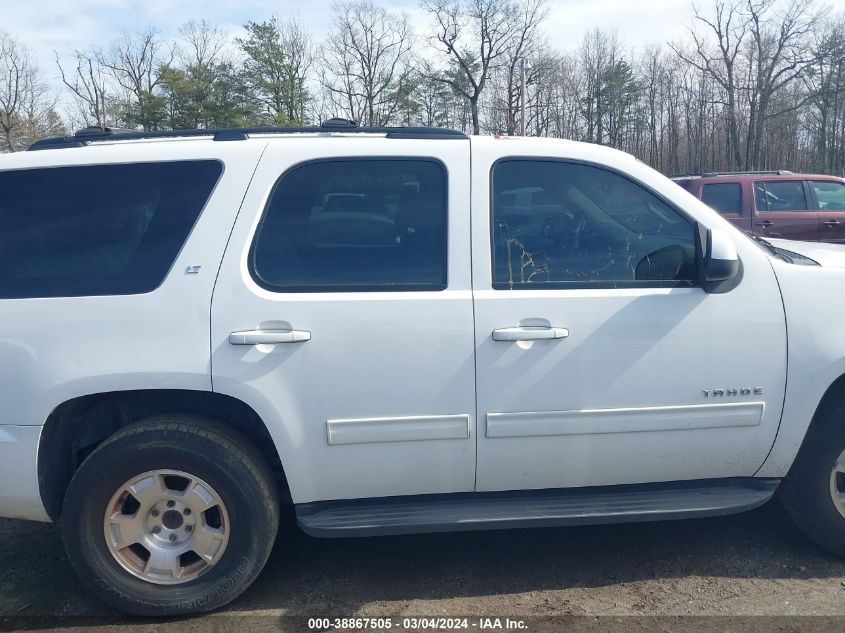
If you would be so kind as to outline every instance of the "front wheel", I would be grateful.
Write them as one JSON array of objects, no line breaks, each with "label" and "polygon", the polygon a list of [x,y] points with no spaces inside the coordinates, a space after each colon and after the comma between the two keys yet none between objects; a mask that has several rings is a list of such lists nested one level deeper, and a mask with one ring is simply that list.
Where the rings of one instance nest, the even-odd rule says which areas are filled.
[{"label": "front wheel", "polygon": [[795,460],[779,491],[784,507],[801,530],[815,542],[836,555],[845,557],[845,404],[825,403],[817,414]]},{"label": "front wheel", "polygon": [[209,611],[230,602],[249,586],[264,566],[273,544],[278,526],[278,499],[272,476],[262,456],[242,435],[209,419],[187,416],[157,416],[118,431],[92,452],[75,474],[66,493],[61,522],[63,537],[69,560],[84,582],[99,596],[117,608],[137,615],[173,615]]}]

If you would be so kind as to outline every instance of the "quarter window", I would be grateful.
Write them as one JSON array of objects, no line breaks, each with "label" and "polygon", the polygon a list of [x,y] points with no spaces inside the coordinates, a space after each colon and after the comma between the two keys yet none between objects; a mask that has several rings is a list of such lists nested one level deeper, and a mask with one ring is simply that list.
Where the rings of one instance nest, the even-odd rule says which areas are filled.
[{"label": "quarter window", "polygon": [[277,183],[259,227],[250,255],[250,265],[254,279],[261,285],[273,291],[287,292],[439,290],[446,287],[447,191],[445,168],[439,162],[419,159],[345,159],[314,162],[295,167],[283,175]]},{"label": "quarter window", "polygon": [[813,188],[819,207],[819,211],[834,211],[845,210],[845,184],[835,181],[811,181],[810,183]]},{"label": "quarter window", "polygon": [[757,210],[770,212],[785,211],[799,211],[808,210],[804,189],[803,182],[799,180],[793,181],[765,181],[755,183],[755,202]]},{"label": "quarter window", "polygon": [[692,223],[643,187],[614,172],[593,166],[558,161],[514,159],[500,162],[493,168],[492,203],[493,287],[499,289],[587,286],[607,287],[691,285],[696,277],[694,228]]},{"label": "quarter window", "polygon": [[704,185],[702,193],[702,201],[720,213],[725,214],[742,214],[741,187],[739,183],[715,183]]},{"label": "quarter window", "polygon": [[223,171],[219,161],[184,161],[86,166],[0,171],[0,298],[18,298],[134,294],[152,291],[162,283]]}]

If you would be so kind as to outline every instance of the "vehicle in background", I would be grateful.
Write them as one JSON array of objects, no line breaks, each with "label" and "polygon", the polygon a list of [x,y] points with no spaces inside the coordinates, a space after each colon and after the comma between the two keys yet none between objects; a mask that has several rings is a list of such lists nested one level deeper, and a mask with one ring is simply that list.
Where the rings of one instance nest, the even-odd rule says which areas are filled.
[{"label": "vehicle in background", "polygon": [[760,172],[709,173],[698,176],[689,175],[672,177],[675,182],[716,210],[732,223],[750,235],[768,238],[845,243],[845,179],[824,175],[797,174],[784,170]]}]

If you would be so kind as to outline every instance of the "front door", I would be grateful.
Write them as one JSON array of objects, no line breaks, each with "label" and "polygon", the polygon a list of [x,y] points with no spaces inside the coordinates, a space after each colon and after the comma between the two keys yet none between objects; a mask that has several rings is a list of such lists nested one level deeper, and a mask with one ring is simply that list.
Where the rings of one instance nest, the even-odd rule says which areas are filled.
[{"label": "front door", "polygon": [[213,299],[211,340],[213,388],[250,404],[267,425],[280,454],[294,502],[430,493],[464,492],[473,490],[475,471],[475,413],[473,327],[469,251],[469,140],[447,141],[333,137],[271,139],[246,196],[222,265]]},{"label": "front door", "polygon": [[820,237],[819,215],[812,207],[803,180],[791,180],[779,181],[767,180],[754,183],[755,212],[753,234],[765,238],[773,238],[808,241],[818,241]]},{"label": "front door", "polygon": [[735,240],[745,263],[744,277],[737,288],[722,294],[706,294],[696,281],[694,224],[667,201],[620,172],[574,161],[504,157],[495,162],[473,157],[474,259],[479,432],[477,491],[607,485],[753,475],[764,460],[777,431],[783,395],[786,357],[783,309],[773,272],[759,247],[737,235]]}]

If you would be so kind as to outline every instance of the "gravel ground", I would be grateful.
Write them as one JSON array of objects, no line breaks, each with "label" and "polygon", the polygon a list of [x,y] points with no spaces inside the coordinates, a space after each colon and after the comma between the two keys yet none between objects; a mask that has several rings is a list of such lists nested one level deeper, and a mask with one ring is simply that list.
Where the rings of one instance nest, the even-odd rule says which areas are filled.
[{"label": "gravel ground", "polygon": [[[558,630],[564,621],[577,630],[677,630],[679,626],[705,631],[744,630],[845,630],[845,563],[814,547],[794,528],[776,502],[748,514],[713,519],[589,527],[459,533],[359,539],[320,540],[304,536],[287,517],[267,567],[252,588],[220,614],[166,622],[127,620],[89,595],[76,580],[66,560],[57,530],[50,525],[0,520],[0,629],[83,628],[91,626],[99,630],[177,630],[181,631],[306,629],[307,616],[490,616],[527,618],[528,630]],[[771,619],[745,616],[843,616],[835,619],[783,618]],[[546,621],[537,617],[552,615],[559,619]]]}]

